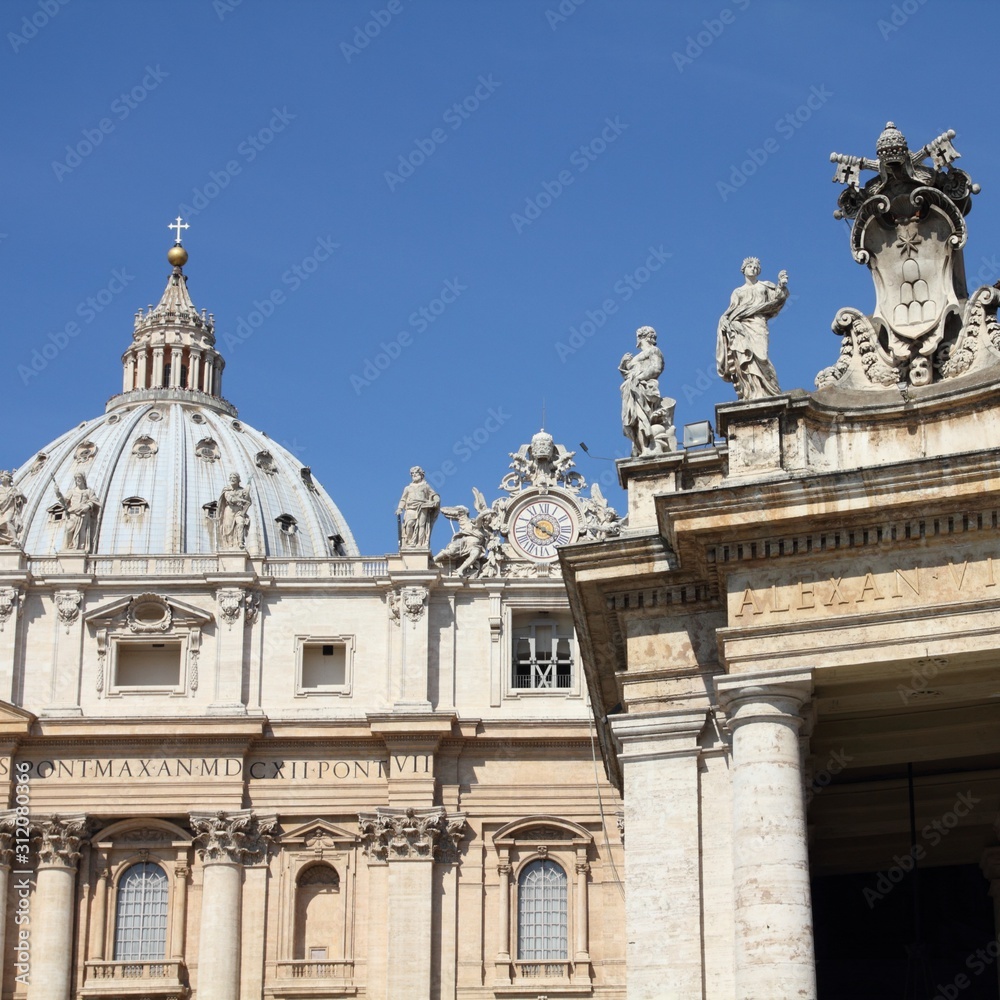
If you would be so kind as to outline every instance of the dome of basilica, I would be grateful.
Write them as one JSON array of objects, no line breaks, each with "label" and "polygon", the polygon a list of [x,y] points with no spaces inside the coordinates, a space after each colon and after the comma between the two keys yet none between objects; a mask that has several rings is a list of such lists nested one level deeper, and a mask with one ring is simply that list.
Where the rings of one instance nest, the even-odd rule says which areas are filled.
[{"label": "dome of basilica", "polygon": [[[340,511],[306,466],[267,435],[241,422],[234,406],[221,397],[222,358],[215,349],[213,317],[197,312],[189,296],[178,243],[169,259],[174,266],[161,302],[153,309],[137,312],[132,343],[123,356],[124,391],[110,400],[105,413],[70,430],[30,458],[16,473],[13,483],[22,495],[20,545],[28,555],[47,555],[72,547],[100,555],[212,553],[228,547],[219,500],[236,475],[248,501],[242,546],[251,556],[304,557],[358,556],[356,544]],[[67,510],[74,505],[73,490],[90,492],[91,513],[81,534]]]}]

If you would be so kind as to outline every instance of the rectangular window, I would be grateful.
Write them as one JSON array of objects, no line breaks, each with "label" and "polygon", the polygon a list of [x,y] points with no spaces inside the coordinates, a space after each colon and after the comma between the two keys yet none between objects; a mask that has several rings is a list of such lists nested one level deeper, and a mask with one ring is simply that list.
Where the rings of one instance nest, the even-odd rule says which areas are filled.
[{"label": "rectangular window", "polygon": [[515,615],[513,622],[511,686],[516,690],[552,691],[572,689],[574,682],[574,647],[572,623],[567,613],[537,613],[528,620],[525,615]]},{"label": "rectangular window", "polygon": [[162,641],[134,642],[126,641],[116,643],[115,686],[119,688],[141,688],[178,689],[181,684],[182,643],[178,641]]},{"label": "rectangular window", "polygon": [[350,695],[354,639],[350,636],[298,636],[297,641],[297,677],[296,694],[300,696],[317,695]]}]

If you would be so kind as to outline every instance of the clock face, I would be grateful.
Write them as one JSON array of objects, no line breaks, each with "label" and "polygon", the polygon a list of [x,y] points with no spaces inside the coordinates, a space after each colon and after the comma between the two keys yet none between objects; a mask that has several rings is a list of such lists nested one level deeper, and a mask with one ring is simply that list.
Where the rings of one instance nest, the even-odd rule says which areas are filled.
[{"label": "clock face", "polygon": [[577,534],[577,520],[575,512],[562,501],[547,495],[522,506],[513,516],[508,534],[511,542],[520,553],[534,560],[551,560],[555,558],[557,547],[575,541]]}]

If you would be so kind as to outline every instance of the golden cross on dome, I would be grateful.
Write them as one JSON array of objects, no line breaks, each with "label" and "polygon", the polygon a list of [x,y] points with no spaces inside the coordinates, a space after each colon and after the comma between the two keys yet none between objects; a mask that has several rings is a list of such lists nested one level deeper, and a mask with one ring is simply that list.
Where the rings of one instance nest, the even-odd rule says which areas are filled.
[{"label": "golden cross on dome", "polygon": [[182,235],[181,230],[190,228],[189,224],[183,223],[180,216],[178,216],[175,222],[167,226],[171,230],[176,229],[177,231],[175,242],[176,245],[181,245],[182,240],[181,237]]}]

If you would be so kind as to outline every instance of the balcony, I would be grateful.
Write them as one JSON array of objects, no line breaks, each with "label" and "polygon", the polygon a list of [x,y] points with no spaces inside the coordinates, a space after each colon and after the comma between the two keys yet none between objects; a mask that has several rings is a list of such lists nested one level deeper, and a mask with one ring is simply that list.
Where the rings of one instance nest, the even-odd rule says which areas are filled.
[{"label": "balcony", "polygon": [[301,960],[279,961],[270,966],[265,996],[278,1000],[302,998],[318,998],[355,996],[358,990],[354,983],[354,961],[322,959],[318,960]]},{"label": "balcony", "polygon": [[542,995],[552,998],[585,998],[594,995],[589,962],[576,963],[566,960],[514,960],[497,966],[499,980],[493,984],[494,996],[508,998],[521,998],[533,1000]]},{"label": "balcony", "polygon": [[109,961],[89,961],[85,963],[85,977],[81,996],[89,998],[109,997],[126,997],[136,994],[151,998],[186,997],[189,993],[185,968],[182,960],[155,960]]}]

